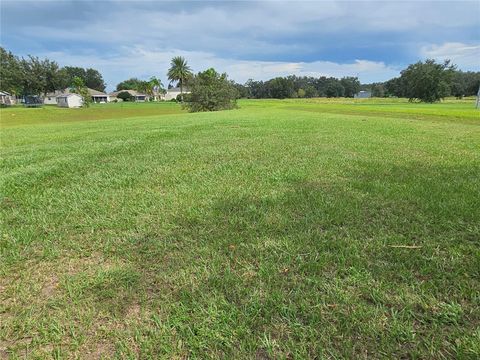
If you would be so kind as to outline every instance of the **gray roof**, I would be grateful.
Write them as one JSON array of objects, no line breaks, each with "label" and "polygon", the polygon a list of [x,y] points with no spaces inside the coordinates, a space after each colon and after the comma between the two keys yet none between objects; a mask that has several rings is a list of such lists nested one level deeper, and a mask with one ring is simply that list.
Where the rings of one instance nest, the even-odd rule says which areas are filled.
[{"label": "gray roof", "polygon": [[[49,97],[55,97],[68,94],[70,94],[73,92],[69,89],[71,88],[67,88],[63,90],[56,90],[53,92],[47,93],[46,96]],[[87,89],[88,91],[91,96],[100,96],[104,97],[108,95],[107,94],[94,89],[88,88]]]},{"label": "gray roof", "polygon": [[66,94],[60,94],[55,97],[60,98],[74,96],[80,96],[81,98],[81,95],[74,93],[70,93]]},{"label": "gray roof", "polygon": [[108,95],[113,96],[115,96],[116,97],[119,93],[124,92],[128,92],[130,95],[135,96],[148,96],[145,94],[137,92],[139,91],[129,89],[127,90],[121,90],[113,92]]},{"label": "gray roof", "polygon": [[90,95],[93,96],[107,96],[107,94],[103,92],[93,89],[89,88],[87,88]]}]

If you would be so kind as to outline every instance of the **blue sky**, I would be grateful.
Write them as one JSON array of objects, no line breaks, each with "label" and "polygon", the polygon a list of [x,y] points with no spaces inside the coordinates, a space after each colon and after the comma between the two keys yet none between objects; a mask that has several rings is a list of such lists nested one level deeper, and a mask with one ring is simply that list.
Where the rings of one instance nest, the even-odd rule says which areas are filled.
[{"label": "blue sky", "polygon": [[358,76],[362,82],[383,81],[395,76],[408,64],[425,58],[450,59],[462,69],[480,71],[480,1],[247,1],[195,1],[191,2],[175,1],[43,1],[1,0],[1,45],[18,55],[31,54],[56,60],[59,64],[96,68],[102,72],[110,90],[119,82],[130,77],[148,78],[154,75],[166,81],[166,73],[171,58],[176,55],[185,56],[195,72],[210,67],[227,72],[232,79],[242,83],[251,78],[263,80],[290,74],[320,76]]}]

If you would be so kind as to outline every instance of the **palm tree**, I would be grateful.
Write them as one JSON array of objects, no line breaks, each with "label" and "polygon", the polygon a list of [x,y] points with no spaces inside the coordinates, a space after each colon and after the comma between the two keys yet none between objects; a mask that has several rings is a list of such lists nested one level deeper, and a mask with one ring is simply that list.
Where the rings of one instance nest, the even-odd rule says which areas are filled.
[{"label": "palm tree", "polygon": [[152,96],[159,96],[158,101],[160,98],[160,94],[164,94],[165,92],[163,85],[163,84],[160,79],[157,78],[153,76],[154,77],[151,77],[148,83],[149,87],[149,91],[150,91]]},{"label": "palm tree", "polygon": [[187,81],[189,77],[193,75],[191,71],[191,68],[187,65],[187,61],[181,56],[176,57],[172,58],[171,63],[170,69],[169,69],[167,74],[170,81],[177,81],[180,87],[180,91],[182,100],[183,102],[183,87]]}]

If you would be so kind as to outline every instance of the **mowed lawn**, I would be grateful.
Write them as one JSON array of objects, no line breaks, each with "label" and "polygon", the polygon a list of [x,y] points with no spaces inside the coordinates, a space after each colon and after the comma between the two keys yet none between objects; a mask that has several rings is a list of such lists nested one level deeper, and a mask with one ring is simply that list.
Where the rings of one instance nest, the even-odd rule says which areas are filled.
[{"label": "mowed lawn", "polygon": [[0,109],[2,160],[0,266],[0,357],[27,358],[234,359],[291,359],[388,358],[475,359],[480,357],[480,110],[475,110],[473,101],[452,101],[431,105],[385,100],[242,100],[239,109],[224,112],[187,114],[176,104],[114,104],[83,109]]}]

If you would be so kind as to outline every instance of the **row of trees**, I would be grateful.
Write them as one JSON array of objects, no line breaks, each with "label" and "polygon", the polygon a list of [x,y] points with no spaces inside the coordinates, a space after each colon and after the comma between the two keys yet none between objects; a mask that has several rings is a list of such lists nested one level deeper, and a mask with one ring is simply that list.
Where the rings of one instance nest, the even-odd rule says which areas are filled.
[{"label": "row of trees", "polygon": [[419,62],[410,65],[402,71],[399,77],[391,79],[385,82],[362,85],[362,88],[371,90],[374,97],[405,97],[411,100],[420,100],[426,102],[434,102],[448,96],[454,96],[458,98],[477,95],[480,85],[480,72],[464,72],[456,69],[456,66],[447,61],[442,63],[438,63],[430,59],[423,62]]},{"label": "row of trees", "polygon": [[361,84],[357,77],[345,77],[340,79],[332,77],[300,77],[292,75],[285,77],[278,77],[265,81],[257,81],[250,79],[244,85],[236,84],[235,85],[241,97],[252,98],[276,98],[280,99],[287,98],[302,98],[325,97],[353,97],[360,89]]},{"label": "row of trees", "polygon": [[102,76],[97,70],[90,68],[73,67],[67,66],[61,68],[56,62],[46,58],[42,59],[30,55],[26,58],[16,56],[2,47],[0,47],[0,89],[19,96],[26,95],[38,95],[45,94],[58,90],[62,90],[73,85],[73,78],[80,78],[87,87],[101,91],[104,91],[106,86]]},{"label": "row of trees", "polygon": [[[332,77],[301,77],[293,75],[285,77],[278,77],[265,81],[248,80],[245,84],[230,83],[235,88],[238,97],[251,98],[280,98],[345,97],[352,97],[361,89],[369,89],[375,97],[395,96],[428,102],[433,102],[447,96],[461,97],[475,95],[480,87],[480,72],[466,72],[460,71],[448,61],[438,63],[431,59],[413,64],[402,71],[399,77],[380,83],[361,85],[357,77],[345,77],[340,79]],[[104,92],[106,86],[101,74],[95,69],[69,66],[61,67],[54,61],[29,55],[27,58],[19,57],[0,47],[0,89],[16,95],[40,95],[73,86],[74,79],[81,79],[84,86]],[[179,86],[182,92],[195,78],[185,59],[181,57],[173,57],[167,75],[169,80]],[[166,92],[162,83],[156,76],[147,81],[132,78],[117,84],[117,91],[133,89],[151,96]]]}]

